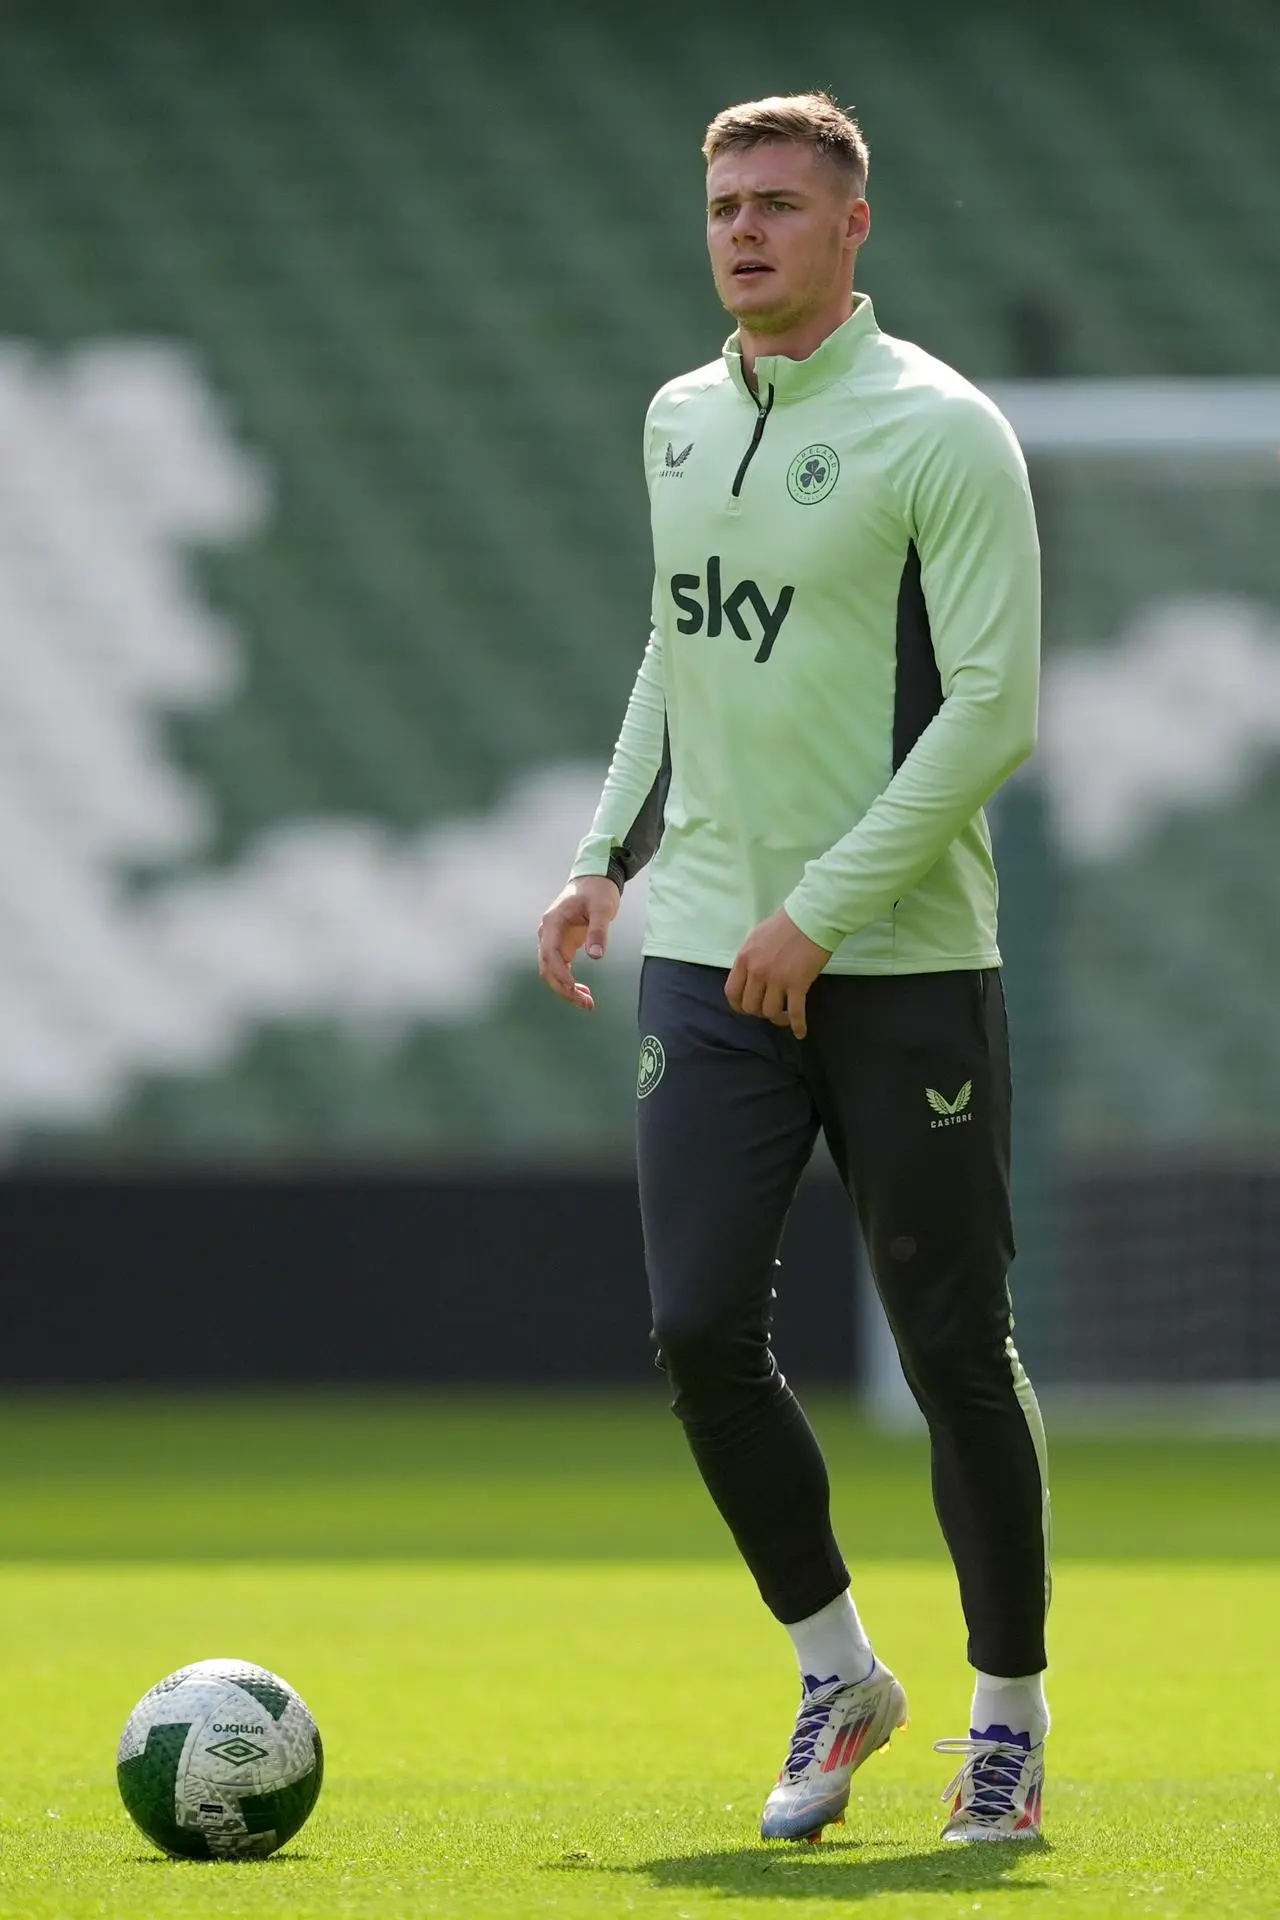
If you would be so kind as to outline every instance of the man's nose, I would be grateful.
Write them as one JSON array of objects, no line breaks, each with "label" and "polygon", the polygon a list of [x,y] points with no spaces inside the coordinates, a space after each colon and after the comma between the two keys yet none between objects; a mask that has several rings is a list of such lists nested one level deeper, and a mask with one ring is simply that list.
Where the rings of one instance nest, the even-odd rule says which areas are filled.
[{"label": "man's nose", "polygon": [[731,226],[732,237],[736,240],[759,239],[759,221],[758,210],[751,202],[738,207]]}]

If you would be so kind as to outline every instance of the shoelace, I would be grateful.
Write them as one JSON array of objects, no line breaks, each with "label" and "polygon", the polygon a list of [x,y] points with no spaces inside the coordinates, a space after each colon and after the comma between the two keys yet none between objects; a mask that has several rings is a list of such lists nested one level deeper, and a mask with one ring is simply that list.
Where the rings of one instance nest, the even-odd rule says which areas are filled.
[{"label": "shoelace", "polygon": [[828,1723],[831,1712],[838,1696],[844,1689],[838,1686],[804,1695],[783,1772],[786,1778],[793,1779],[802,1774],[812,1759],[817,1742]]},{"label": "shoelace", "polygon": [[941,1796],[943,1801],[951,1803],[967,1782],[972,1780],[973,1794],[966,1811],[981,1821],[993,1822],[1012,1811],[1014,1793],[1019,1783],[1027,1754],[1026,1748],[1001,1741],[975,1740],[971,1738],[951,1738],[935,1742],[935,1750],[944,1753],[966,1755],[963,1764]]}]

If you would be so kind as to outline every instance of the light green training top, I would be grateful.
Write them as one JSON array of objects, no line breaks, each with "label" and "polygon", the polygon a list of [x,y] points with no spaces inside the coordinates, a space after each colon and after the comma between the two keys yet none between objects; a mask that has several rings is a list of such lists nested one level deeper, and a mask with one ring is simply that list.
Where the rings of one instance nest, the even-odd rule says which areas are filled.
[{"label": "light green training top", "polygon": [[939,360],[879,331],[870,300],[858,295],[852,316],[804,361],[765,355],[755,362],[758,399],[745,380],[736,334],[718,361],[666,384],[650,406],[645,431],[655,570],[652,628],[597,812],[572,868],[573,876],[610,873],[622,884],[653,856],[644,952],[729,968],[749,930],[782,906],[807,935],[833,954],[827,971],[857,975],[997,966],[997,883],[983,803],[1034,747],[1039,659],[1039,554],[1025,464],[1011,429],[990,400]]}]

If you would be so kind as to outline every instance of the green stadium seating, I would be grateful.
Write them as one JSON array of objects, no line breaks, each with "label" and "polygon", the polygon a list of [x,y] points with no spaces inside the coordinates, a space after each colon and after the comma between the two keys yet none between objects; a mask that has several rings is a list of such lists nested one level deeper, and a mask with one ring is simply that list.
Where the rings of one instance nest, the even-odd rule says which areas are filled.
[{"label": "green stadium seating", "polygon": [[[1065,373],[1211,375],[1272,370],[1280,230],[1275,220],[1274,10],[1262,0],[1167,0],[1157,24],[1126,6],[811,9],[786,22],[762,8],[372,5],[46,4],[16,8],[0,65],[0,335],[58,355],[97,340],[189,342],[239,441],[270,473],[272,508],[254,535],[194,556],[205,595],[239,634],[244,676],[229,698],[165,718],[172,756],[214,801],[210,839],[189,868],[230,871],[283,822],[357,818],[409,837],[451,817],[490,813],[531,769],[604,759],[644,637],[649,586],[638,428],[649,392],[671,373],[713,356],[726,327],[705,281],[699,208],[701,127],[727,99],[818,82],[858,105],[872,140],[876,227],[863,272],[885,326],[919,340],[980,382],[1019,371],[1011,304],[1032,295],[1060,315]],[[455,1024],[427,1021],[374,1047],[322,1023],[268,1026],[206,1071],[148,1076],[92,1120],[18,1126],[20,1156],[616,1152],[627,1137],[631,1007],[619,986],[591,1038],[515,974],[496,1002]],[[1071,875],[1063,1123],[1070,1141],[1275,1134],[1276,1024],[1270,1014],[1280,895],[1259,888],[1280,824],[1275,781],[1215,814],[1174,822],[1120,865]],[[1144,600],[1182,590],[1276,597],[1271,506],[1246,490],[1176,490],[1086,472],[1041,474],[1050,565],[1049,646],[1107,643]],[[1229,957],[1219,934],[1250,907]]]}]

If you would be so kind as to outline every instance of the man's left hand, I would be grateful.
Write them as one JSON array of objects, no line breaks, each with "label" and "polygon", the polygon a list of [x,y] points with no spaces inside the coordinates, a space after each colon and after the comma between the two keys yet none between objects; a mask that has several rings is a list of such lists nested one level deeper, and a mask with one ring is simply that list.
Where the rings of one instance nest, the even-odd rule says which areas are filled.
[{"label": "man's left hand", "polygon": [[766,1018],[778,1026],[790,1026],[798,1040],[806,1037],[806,997],[809,989],[831,957],[830,951],[813,942],[796,925],[783,908],[755,928],[741,947],[726,984],[725,995],[736,1012]]}]

